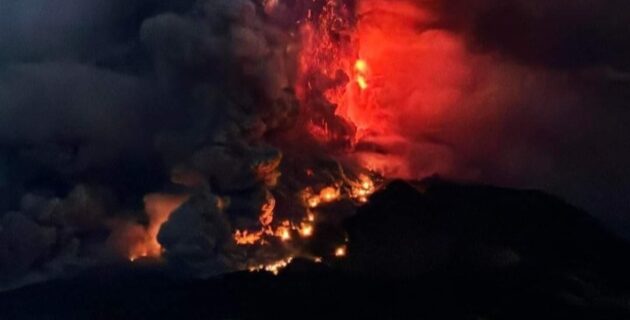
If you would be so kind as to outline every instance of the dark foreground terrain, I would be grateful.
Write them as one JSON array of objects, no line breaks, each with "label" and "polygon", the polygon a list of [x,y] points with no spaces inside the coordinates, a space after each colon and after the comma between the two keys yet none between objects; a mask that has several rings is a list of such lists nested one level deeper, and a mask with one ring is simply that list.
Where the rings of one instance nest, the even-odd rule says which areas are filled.
[{"label": "dark foreground terrain", "polygon": [[266,273],[236,273],[206,280],[185,280],[168,277],[160,270],[139,267],[129,270],[92,270],[72,279],[62,279],[0,294],[0,319],[367,319],[630,319],[630,247],[623,241],[610,234],[585,213],[555,198],[536,191],[522,191],[480,186],[461,186],[434,179],[416,184],[395,181],[378,193],[344,225],[349,237],[348,256],[333,263],[317,264],[297,259],[277,276]]}]

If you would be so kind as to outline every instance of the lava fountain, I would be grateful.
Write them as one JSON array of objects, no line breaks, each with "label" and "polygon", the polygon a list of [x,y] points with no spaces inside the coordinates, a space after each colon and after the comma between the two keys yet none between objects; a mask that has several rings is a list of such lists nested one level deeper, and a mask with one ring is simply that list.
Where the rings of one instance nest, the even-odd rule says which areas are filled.
[{"label": "lava fountain", "polygon": [[[432,27],[436,22],[429,7],[425,8],[408,1],[359,0],[350,9],[347,1],[326,1],[320,16],[308,19],[301,29],[304,39],[300,59],[300,80],[298,84],[299,97],[311,119],[307,126],[314,137],[325,143],[341,140],[347,142],[344,157],[353,160],[354,165],[377,172],[383,176],[418,179],[436,172],[447,173],[451,170],[451,156],[437,137],[462,112],[455,109],[462,98],[462,94],[470,84],[471,72],[462,40],[451,33]],[[322,95],[328,109],[334,116],[320,117],[312,112],[313,101],[321,100]]]}]

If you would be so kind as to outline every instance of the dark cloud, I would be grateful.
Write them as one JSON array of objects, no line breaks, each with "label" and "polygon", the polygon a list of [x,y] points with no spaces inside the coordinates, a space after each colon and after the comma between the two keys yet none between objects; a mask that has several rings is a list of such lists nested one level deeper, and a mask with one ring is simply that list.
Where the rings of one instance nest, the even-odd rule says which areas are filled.
[{"label": "dark cloud", "polygon": [[[156,236],[162,220],[169,217],[161,200],[146,200],[143,213],[143,195],[152,192],[175,190],[196,194],[166,225],[160,239],[174,261],[197,272],[213,273],[236,268],[236,255],[223,254],[231,244],[231,222],[219,215],[215,196],[209,190],[240,203],[239,225],[253,226],[269,188],[276,183],[280,152],[262,143],[261,137],[270,131],[286,125],[296,113],[297,104],[289,87],[291,74],[294,70],[286,51],[289,35],[264,21],[260,5],[250,1],[113,1],[3,1],[0,10],[6,18],[0,22],[0,72],[0,187],[3,194],[0,209],[0,269],[8,276],[0,280],[0,287],[58,274],[73,264],[85,266],[92,262],[102,262],[135,249]],[[158,206],[159,218],[146,205]]]},{"label": "dark cloud", "polygon": [[0,60],[21,61],[27,60],[32,61],[66,60],[83,61],[91,63],[117,55],[127,50],[137,39],[138,28],[144,19],[159,12],[170,10],[178,11],[187,10],[195,0],[168,1],[136,0],[132,1],[116,0],[111,1],[99,0],[78,1],[74,0],[29,0],[25,1],[7,0],[0,3],[0,11],[4,17],[0,23],[0,45],[3,49],[0,55]]},{"label": "dark cloud", "polygon": [[148,106],[149,87],[146,81],[133,76],[125,75],[87,65],[72,63],[17,64],[5,67],[0,74],[0,100],[2,104],[0,130],[0,141],[4,144],[26,144],[47,141],[71,140],[80,141],[97,141],[110,144],[132,143],[133,137],[139,137],[144,129],[140,125],[146,115],[144,111]]},{"label": "dark cloud", "polygon": [[452,0],[438,2],[439,23],[466,34],[474,50],[492,50],[523,63],[534,64],[557,68],[571,68],[604,65],[627,70],[630,66],[630,28],[627,23],[630,18],[630,5],[627,1],[619,0],[596,1],[592,0],[579,1],[561,0],[550,1],[538,0],[531,1],[511,0],[506,1],[490,0]]},{"label": "dark cloud", "polygon": [[217,207],[217,203],[220,199],[210,194],[201,194],[191,199],[172,214],[172,218],[165,223],[160,231],[159,240],[168,250],[167,257],[175,264],[179,264],[186,269],[192,269],[197,274],[214,275],[219,273],[246,267],[244,257],[236,258],[232,255],[238,255],[238,251],[232,239],[232,229],[226,214]]},{"label": "dark cloud", "polygon": [[106,224],[107,210],[114,206],[115,200],[106,189],[78,185],[64,199],[28,193],[21,198],[19,210],[7,212],[0,217],[0,269],[2,273],[0,280],[1,288],[23,284],[60,275],[75,267],[91,265],[98,259],[102,261],[110,259],[111,255],[102,246],[98,245],[98,238],[103,236],[108,228]]}]

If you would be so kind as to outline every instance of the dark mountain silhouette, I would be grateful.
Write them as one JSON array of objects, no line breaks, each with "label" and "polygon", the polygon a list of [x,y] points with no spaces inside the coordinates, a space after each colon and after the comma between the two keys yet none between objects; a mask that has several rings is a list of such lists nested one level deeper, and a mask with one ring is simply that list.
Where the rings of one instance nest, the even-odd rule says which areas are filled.
[{"label": "dark mountain silhouette", "polygon": [[347,258],[317,264],[298,258],[279,274],[239,272],[205,280],[197,280],[174,277],[160,268],[141,266],[96,269],[70,279],[61,279],[0,294],[0,319],[276,319],[280,318],[355,319],[630,319],[630,245],[610,233],[586,213],[552,196],[536,191],[526,191],[486,186],[454,184],[435,178],[420,182],[394,181],[377,193],[344,224],[349,239]]}]

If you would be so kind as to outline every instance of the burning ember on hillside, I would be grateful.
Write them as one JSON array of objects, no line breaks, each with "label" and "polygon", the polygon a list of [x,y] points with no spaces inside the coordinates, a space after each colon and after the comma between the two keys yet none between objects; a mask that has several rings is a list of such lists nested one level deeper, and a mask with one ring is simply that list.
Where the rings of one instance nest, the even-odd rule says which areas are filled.
[{"label": "burning ember on hillside", "polygon": [[303,213],[301,221],[295,222],[284,220],[274,223],[274,210],[276,201],[273,197],[269,198],[267,203],[262,206],[259,219],[260,225],[260,229],[252,231],[250,230],[236,230],[234,234],[234,240],[239,245],[264,245],[269,243],[270,239],[275,238],[286,242],[291,240],[296,237],[309,238],[315,233],[316,209],[320,206],[324,206],[328,204],[343,200],[347,200],[355,202],[358,204],[367,201],[367,197],[373,193],[376,189],[374,183],[370,177],[366,175],[360,175],[360,180],[356,181],[347,180],[336,185],[323,187],[319,192],[315,192],[310,186],[301,192],[302,205]]}]

